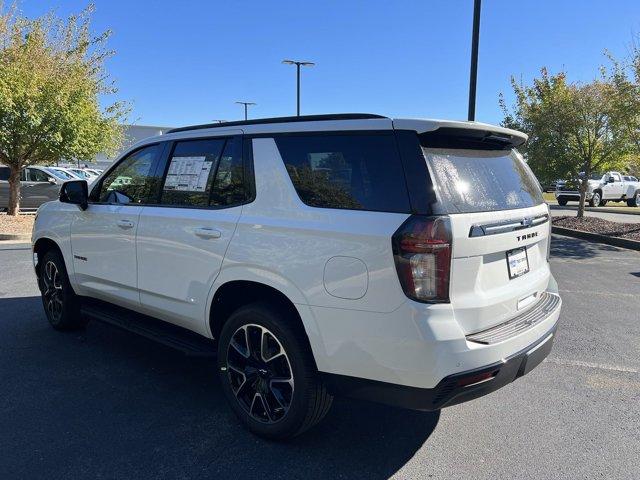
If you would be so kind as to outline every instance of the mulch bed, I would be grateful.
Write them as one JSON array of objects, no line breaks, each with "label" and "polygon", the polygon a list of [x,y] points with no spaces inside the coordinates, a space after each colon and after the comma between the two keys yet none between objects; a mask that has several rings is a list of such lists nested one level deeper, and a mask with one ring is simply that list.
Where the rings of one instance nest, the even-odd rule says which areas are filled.
[{"label": "mulch bed", "polygon": [[32,230],[35,217],[33,214],[20,214],[16,216],[10,216],[0,212],[0,234],[17,235],[30,235]]},{"label": "mulch bed", "polygon": [[595,217],[588,217],[578,218],[574,216],[561,216],[559,217],[553,217],[552,222],[554,226],[562,227],[580,231],[634,240],[640,240],[640,223],[628,223],[614,222]]}]

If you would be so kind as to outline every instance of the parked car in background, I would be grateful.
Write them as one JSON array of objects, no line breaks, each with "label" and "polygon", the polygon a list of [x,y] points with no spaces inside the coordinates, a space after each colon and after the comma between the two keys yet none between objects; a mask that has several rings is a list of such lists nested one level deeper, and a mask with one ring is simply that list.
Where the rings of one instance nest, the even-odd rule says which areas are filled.
[{"label": "parked car in background", "polygon": [[73,168],[69,167],[68,170],[72,172],[79,177],[79,178],[84,179],[89,183],[93,182],[99,175],[99,174],[94,172],[89,169]]},{"label": "parked car in background", "polygon": [[[48,167],[40,166],[30,166],[22,170],[21,177],[21,196],[20,209],[27,209],[37,208],[44,203],[58,198],[61,185],[66,181],[78,179],[69,173]],[[9,193],[9,167],[0,165],[0,210],[6,210],[8,207]]]},{"label": "parked car in background", "polygon": [[[586,199],[591,207],[603,206],[610,201],[618,202],[625,201],[629,207],[636,207],[640,206],[640,182],[631,179],[636,177],[624,176],[619,172],[614,171],[610,171],[603,174],[594,173],[588,181],[586,195]],[[568,182],[563,186],[559,186],[556,190],[555,195],[559,205],[564,206],[570,201],[580,202],[580,178]]]},{"label": "parked car in background", "polygon": [[398,119],[362,114],[278,118],[187,127],[141,141],[128,150],[89,189],[85,180],[65,183],[59,200],[40,207],[32,235],[34,264],[48,321],[58,330],[82,328],[89,319],[105,321],[188,351],[216,355],[220,384],[232,409],[251,431],[269,438],[289,438],[320,422],[330,408],[333,395],[342,394],[420,410],[435,410],[485,395],[527,374],[550,353],[562,302],[549,266],[551,219],[537,180],[516,149],[528,137],[519,132],[481,123]]},{"label": "parked car in background", "polygon": [[62,179],[71,180],[84,179],[84,177],[78,175],[70,169],[64,167],[50,166],[44,168],[51,173]]},{"label": "parked car in background", "polygon": [[563,185],[565,180],[557,179],[552,181],[541,183],[542,188],[544,192],[553,192],[557,190],[558,185]]}]

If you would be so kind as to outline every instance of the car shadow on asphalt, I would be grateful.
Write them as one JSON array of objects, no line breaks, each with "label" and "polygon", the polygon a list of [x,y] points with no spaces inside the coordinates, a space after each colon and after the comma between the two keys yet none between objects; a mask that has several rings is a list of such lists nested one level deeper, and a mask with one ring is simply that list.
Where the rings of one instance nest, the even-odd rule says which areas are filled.
[{"label": "car shadow on asphalt", "polygon": [[227,406],[210,359],[191,358],[132,334],[95,322],[90,323],[84,332],[58,333],[48,326],[39,297],[0,298],[0,399],[0,441],[0,470],[5,478],[31,478],[45,476],[52,478],[215,478],[388,478],[404,466],[423,445],[438,424],[439,412],[415,412],[360,401],[338,398],[322,423],[302,436],[285,443],[264,441],[245,431]]}]

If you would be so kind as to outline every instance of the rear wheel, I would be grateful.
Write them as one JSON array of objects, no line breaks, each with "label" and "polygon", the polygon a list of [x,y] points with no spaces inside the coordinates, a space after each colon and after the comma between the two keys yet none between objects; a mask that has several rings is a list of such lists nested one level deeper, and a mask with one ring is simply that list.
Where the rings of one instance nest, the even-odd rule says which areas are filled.
[{"label": "rear wheel", "polygon": [[568,200],[564,198],[561,197],[557,199],[558,204],[561,206],[566,206],[568,202]]},{"label": "rear wheel", "polygon": [[640,190],[636,192],[632,198],[627,199],[627,205],[630,207],[639,207],[640,205]]},{"label": "rear wheel", "polygon": [[239,308],[223,326],[218,347],[218,369],[223,391],[236,415],[249,430],[263,437],[274,439],[285,439],[298,435],[318,423],[327,414],[332,402],[332,397],[318,377],[311,354],[299,330],[285,312],[262,303],[256,303]]},{"label": "rear wheel", "polygon": [[592,197],[590,201],[589,200],[589,204],[591,207],[595,207],[600,206],[601,198],[601,194],[598,192],[594,192]]},{"label": "rear wheel", "polygon": [[86,327],[87,321],[80,316],[79,301],[70,284],[62,256],[58,251],[50,250],[44,255],[40,264],[40,272],[38,283],[46,316],[53,328],[59,330],[72,330]]}]

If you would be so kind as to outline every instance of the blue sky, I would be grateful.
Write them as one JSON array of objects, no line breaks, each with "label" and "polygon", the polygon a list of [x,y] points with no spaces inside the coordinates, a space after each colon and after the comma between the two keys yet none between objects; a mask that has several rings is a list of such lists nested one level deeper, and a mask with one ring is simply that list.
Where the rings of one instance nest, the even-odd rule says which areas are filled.
[{"label": "blue sky", "polygon": [[[170,126],[207,122],[213,119],[237,120],[244,114],[235,100],[250,100],[259,104],[250,110],[250,117],[295,115],[295,68],[280,64],[284,57],[316,61],[317,66],[302,71],[302,113],[368,112],[400,117],[466,119],[473,0],[373,1],[167,1],[97,0],[93,26],[96,32],[113,29],[110,47],[118,51],[107,67],[119,86],[118,98],[132,102],[132,120],[139,124]],[[598,66],[605,62],[602,52],[607,49],[619,56],[624,55],[634,34],[640,34],[640,0],[517,0],[484,0],[482,12],[478,85],[477,120],[498,123],[502,117],[498,104],[499,91],[510,95],[509,76],[530,80],[545,65],[553,72],[565,68],[571,79],[588,81],[597,75]],[[53,8],[61,17],[81,10],[88,2],[75,0],[21,0],[20,9],[27,16],[40,15]]]}]

